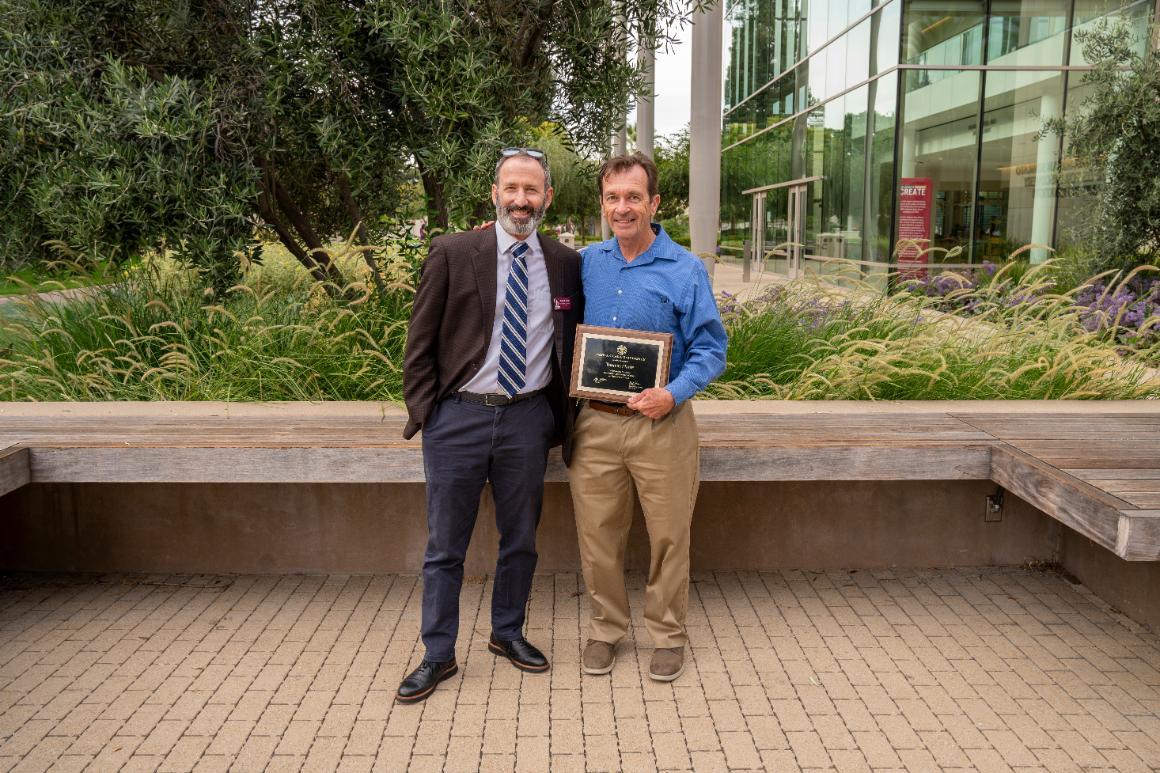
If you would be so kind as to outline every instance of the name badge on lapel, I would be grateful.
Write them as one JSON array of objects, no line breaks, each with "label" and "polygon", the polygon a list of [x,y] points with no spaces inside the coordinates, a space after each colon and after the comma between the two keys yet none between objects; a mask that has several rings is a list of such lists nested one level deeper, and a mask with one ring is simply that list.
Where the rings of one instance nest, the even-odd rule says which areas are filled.
[{"label": "name badge on lapel", "polygon": [[568,296],[553,297],[553,309],[556,311],[566,311],[572,309],[572,298]]}]

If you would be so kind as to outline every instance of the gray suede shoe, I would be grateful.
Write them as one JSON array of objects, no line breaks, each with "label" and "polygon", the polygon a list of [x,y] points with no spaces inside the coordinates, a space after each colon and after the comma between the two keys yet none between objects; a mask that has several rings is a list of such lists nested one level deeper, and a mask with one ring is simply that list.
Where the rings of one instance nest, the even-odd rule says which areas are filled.
[{"label": "gray suede shoe", "polygon": [[684,647],[677,648],[656,648],[650,661],[649,675],[652,680],[663,682],[670,682],[676,680],[684,671]]},{"label": "gray suede shoe", "polygon": [[589,639],[583,651],[581,669],[584,674],[595,675],[607,674],[612,670],[615,662],[615,644]]}]

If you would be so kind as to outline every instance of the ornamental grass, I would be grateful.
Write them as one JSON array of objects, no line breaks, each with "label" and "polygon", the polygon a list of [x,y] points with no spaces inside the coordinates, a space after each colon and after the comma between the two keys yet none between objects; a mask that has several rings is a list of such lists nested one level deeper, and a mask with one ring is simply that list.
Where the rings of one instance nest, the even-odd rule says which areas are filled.
[{"label": "ornamental grass", "polygon": [[[92,288],[64,303],[25,296],[0,306],[0,400],[401,400],[403,351],[418,265],[425,251],[417,241],[377,251],[386,290],[373,292],[358,250],[337,250],[333,256],[346,274],[359,280],[341,293],[326,293],[288,256],[271,247],[261,265],[248,267],[245,281],[221,297],[205,296],[195,278],[164,260],[148,262],[111,285]],[[1090,315],[1115,304],[1076,305],[1079,288],[1069,293],[1053,293],[1046,274],[1032,269],[1015,278],[1000,271],[986,283],[966,282],[932,296],[908,291],[887,295],[865,288],[844,289],[803,279],[780,286],[749,302],[723,296],[721,307],[730,335],[727,371],[703,396],[723,399],[1111,399],[1160,397],[1160,377],[1148,365],[1156,361],[1157,348],[1127,350],[1108,320],[1093,326]],[[1114,298],[1127,278],[1102,277],[1101,287]],[[1145,333],[1157,322],[1144,320]]]},{"label": "ornamental grass", "polygon": [[[997,271],[988,283],[976,283],[966,277],[942,274],[940,292],[930,295],[905,289],[889,295],[864,287],[838,287],[807,278],[781,285],[746,303],[730,298],[722,307],[731,334],[727,372],[707,391],[711,397],[736,399],[1134,399],[1160,397],[1160,374],[1150,366],[1157,360],[1158,345],[1132,350],[1120,345],[1114,319],[1091,325],[1091,307],[1075,301],[1084,288],[1054,294],[1048,267],[1019,272]],[[1140,270],[1111,282],[1104,276],[1104,291],[1114,296],[1120,286],[1140,275]],[[1152,317],[1145,329],[1160,325],[1160,317]]]},{"label": "ornamental grass", "polygon": [[[344,290],[344,296],[336,300],[286,256],[271,247],[262,265],[249,268],[245,281],[220,298],[205,295],[195,277],[166,261],[156,260],[114,284],[93,289],[64,303],[30,297],[14,299],[0,309],[0,400],[76,401],[127,400],[400,400],[402,395],[402,361],[414,282],[413,264],[398,250],[382,265],[387,293],[371,293],[365,275]],[[363,275],[361,259],[350,250],[333,255],[349,276]]]}]

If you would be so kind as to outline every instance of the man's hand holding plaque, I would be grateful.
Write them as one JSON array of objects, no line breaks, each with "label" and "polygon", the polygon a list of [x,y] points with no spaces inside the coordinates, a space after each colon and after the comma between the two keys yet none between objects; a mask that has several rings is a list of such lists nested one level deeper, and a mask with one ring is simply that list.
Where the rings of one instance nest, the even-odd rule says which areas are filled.
[{"label": "man's hand holding plaque", "polygon": [[672,346],[672,334],[583,325],[577,325],[570,392],[571,396],[607,402],[624,403],[651,418],[661,418],[672,409],[672,396],[662,389],[667,382]]},{"label": "man's hand holding plaque", "polygon": [[647,389],[632,398],[627,402],[627,406],[652,419],[657,420],[664,418],[675,406],[675,399],[669,391],[661,387]]}]

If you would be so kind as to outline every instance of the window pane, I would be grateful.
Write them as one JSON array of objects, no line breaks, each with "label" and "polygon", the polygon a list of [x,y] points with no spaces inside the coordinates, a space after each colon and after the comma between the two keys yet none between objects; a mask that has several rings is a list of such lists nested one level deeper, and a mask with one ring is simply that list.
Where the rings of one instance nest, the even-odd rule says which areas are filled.
[{"label": "window pane", "polygon": [[871,19],[866,19],[846,34],[845,63],[845,88],[866,80],[869,76],[871,24]]},{"label": "window pane", "polygon": [[744,241],[748,238],[749,216],[749,198],[741,193],[744,181],[739,177],[739,171],[743,169],[742,165],[744,152],[740,146],[723,152],[721,162],[721,189],[720,238],[723,254],[727,255],[740,256]]},{"label": "window pane", "polygon": [[869,84],[869,98],[872,105],[873,136],[871,140],[867,205],[869,209],[865,220],[874,229],[867,243],[868,248],[864,260],[889,261],[891,249],[889,242],[891,221],[893,215],[893,202],[894,180],[897,73],[891,73]]},{"label": "window pane", "polygon": [[1137,0],[1133,2],[1124,2],[1120,0],[1075,0],[1075,14],[1070,57],[1070,63],[1074,65],[1089,64],[1083,52],[1083,43],[1074,34],[1091,28],[1102,22],[1115,24],[1120,21],[1125,23],[1129,32],[1133,37],[1137,53],[1143,53],[1148,41],[1149,0]]},{"label": "window pane", "polygon": [[772,0],[774,9],[774,21],[775,29],[772,43],[773,75],[784,73],[789,69],[801,58],[800,43],[804,0]]},{"label": "window pane", "polygon": [[754,121],[753,102],[749,101],[725,115],[723,122],[723,147],[727,146],[754,133]]},{"label": "window pane", "polygon": [[[820,106],[804,117],[804,168],[799,176],[804,177],[824,176],[825,144],[825,108]],[[809,187],[803,211],[804,251],[806,255],[816,255],[818,234],[825,230],[823,223],[823,186],[813,182]]]},{"label": "window pane", "polygon": [[829,12],[827,18],[827,29],[826,38],[830,39],[842,32],[849,24],[849,7],[852,0],[828,0],[829,6]]},{"label": "window pane", "polygon": [[876,57],[875,65],[871,68],[871,74],[877,74],[898,64],[901,4],[902,0],[895,0],[880,10],[872,19],[878,25],[871,27],[871,44]]},{"label": "window pane", "polygon": [[[976,260],[1002,261],[1018,248],[1031,243],[1051,246],[1056,198],[1056,173],[1059,156],[1059,136],[1052,133],[1037,139],[1046,121],[1060,116],[1062,93],[1062,75],[1056,72],[1010,71],[989,71],[986,75],[984,114],[974,255]],[[1045,250],[1033,249],[1031,258],[1042,260],[1047,256]]]},{"label": "window pane", "polygon": [[724,104],[727,109],[740,103],[747,95],[744,90],[744,82],[745,78],[743,54],[744,50],[743,37],[746,18],[747,2],[738,2],[729,7],[724,22],[724,43],[729,53],[724,89]]},{"label": "window pane", "polygon": [[827,99],[839,93],[850,84],[846,79],[847,50],[848,36],[844,35],[825,49],[827,60],[827,68],[825,76],[825,89],[823,99]]},{"label": "window pane", "polygon": [[794,74],[795,82],[795,112],[802,110],[818,102],[818,97],[810,88],[810,82],[811,60],[807,60],[797,67]]},{"label": "window pane", "polygon": [[[1065,134],[1063,156],[1059,175],[1058,186],[1056,248],[1085,244],[1093,228],[1097,211],[1096,198],[1100,176],[1099,169],[1088,164],[1086,159],[1075,155],[1068,145],[1068,139]],[[1066,110],[1069,117],[1082,112],[1084,103],[1092,91],[1092,87],[1084,83],[1084,73],[1073,72],[1067,75],[1068,80]]]},{"label": "window pane", "polygon": [[906,185],[906,180],[928,180],[933,190],[933,207],[926,229],[932,244],[939,250],[931,257],[932,262],[941,258],[947,250],[962,248],[962,254],[949,257],[954,262],[964,262],[968,259],[973,213],[976,160],[977,113],[979,94],[979,73],[975,71],[952,71],[934,83],[926,71],[907,71],[900,124],[902,133],[899,160],[899,186]]},{"label": "window pane", "polygon": [[907,0],[904,17],[905,28],[903,46],[905,63],[956,66],[981,64],[982,60],[982,28],[984,17],[984,6],[982,2],[971,0],[964,2],[949,3],[944,0]]},{"label": "window pane", "polygon": [[828,38],[828,22],[831,12],[830,6],[831,0],[809,0],[809,12],[807,17],[808,39],[808,50],[812,52],[818,50]]},{"label": "window pane", "polygon": [[809,106],[817,104],[826,98],[828,85],[830,54],[831,47],[827,47],[821,51],[812,55],[804,66],[808,68],[808,85],[807,98]]},{"label": "window pane", "polygon": [[1062,64],[1067,11],[1067,2],[1063,0],[992,0],[988,34],[987,59],[989,63],[1004,65],[1058,65]]}]

